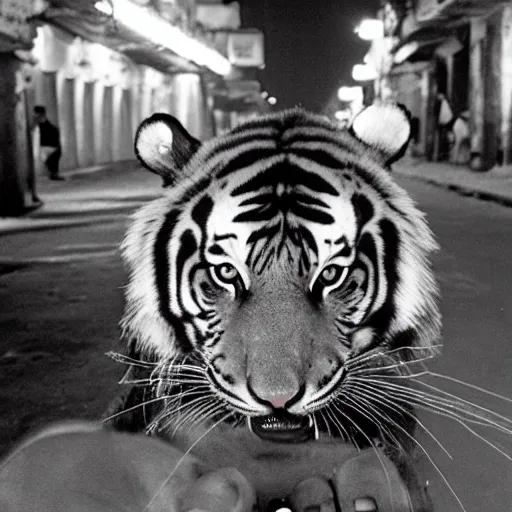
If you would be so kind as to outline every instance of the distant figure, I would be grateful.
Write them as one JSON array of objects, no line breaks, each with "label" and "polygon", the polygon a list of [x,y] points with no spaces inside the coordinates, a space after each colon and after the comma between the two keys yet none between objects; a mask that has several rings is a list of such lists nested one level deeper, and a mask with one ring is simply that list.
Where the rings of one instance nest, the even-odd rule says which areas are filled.
[{"label": "distant figure", "polygon": [[34,107],[34,120],[36,124],[35,133],[36,143],[33,145],[38,148],[39,158],[44,164],[51,180],[63,180],[64,178],[59,175],[59,163],[61,156],[61,149],[59,129],[47,119],[45,106],[38,105]]}]

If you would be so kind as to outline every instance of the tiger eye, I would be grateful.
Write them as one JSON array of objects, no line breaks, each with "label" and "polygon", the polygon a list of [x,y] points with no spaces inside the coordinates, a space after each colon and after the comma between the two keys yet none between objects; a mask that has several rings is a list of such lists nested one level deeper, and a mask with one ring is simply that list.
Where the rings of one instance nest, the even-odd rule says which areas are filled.
[{"label": "tiger eye", "polygon": [[340,272],[340,268],[334,265],[330,265],[324,269],[321,274],[321,277],[323,281],[327,284],[334,282],[338,277]]},{"label": "tiger eye", "polygon": [[236,269],[233,265],[229,264],[222,264],[217,267],[217,274],[219,278],[220,279],[226,281],[231,281],[237,277],[238,273]]}]

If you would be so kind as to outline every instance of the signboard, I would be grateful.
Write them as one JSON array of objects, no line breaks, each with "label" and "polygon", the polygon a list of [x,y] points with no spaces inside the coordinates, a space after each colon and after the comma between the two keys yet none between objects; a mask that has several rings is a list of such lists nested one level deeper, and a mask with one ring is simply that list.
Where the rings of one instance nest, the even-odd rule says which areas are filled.
[{"label": "signboard", "polygon": [[0,0],[0,35],[8,38],[25,45],[30,45],[36,32],[26,20],[33,14],[33,0]]},{"label": "signboard", "polygon": [[416,17],[419,22],[432,20],[436,15],[438,15],[443,7],[443,0],[419,0],[416,7]]},{"label": "signboard", "polygon": [[261,92],[261,83],[256,80],[226,80],[226,86],[228,90],[230,96],[256,95],[259,95]]},{"label": "signboard", "polygon": [[196,21],[207,30],[215,31],[222,30],[238,30],[241,25],[240,7],[238,2],[233,2],[228,5],[220,4],[198,4],[196,8]]},{"label": "signboard", "polygon": [[264,37],[262,32],[254,30],[248,31],[237,31],[228,33],[227,46],[227,56],[232,65],[245,68],[264,68],[265,64],[264,49]]}]

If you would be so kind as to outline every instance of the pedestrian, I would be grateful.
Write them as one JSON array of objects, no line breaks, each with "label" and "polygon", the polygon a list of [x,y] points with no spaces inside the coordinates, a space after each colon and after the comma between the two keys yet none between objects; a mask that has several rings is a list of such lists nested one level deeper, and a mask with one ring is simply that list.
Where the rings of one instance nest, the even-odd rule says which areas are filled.
[{"label": "pedestrian", "polygon": [[39,158],[45,165],[48,175],[51,180],[61,180],[65,179],[59,173],[59,163],[61,156],[61,151],[60,136],[58,127],[49,121],[46,115],[46,107],[37,104],[34,108],[34,120],[36,124],[35,129],[35,138],[39,140],[35,145],[39,151]]}]

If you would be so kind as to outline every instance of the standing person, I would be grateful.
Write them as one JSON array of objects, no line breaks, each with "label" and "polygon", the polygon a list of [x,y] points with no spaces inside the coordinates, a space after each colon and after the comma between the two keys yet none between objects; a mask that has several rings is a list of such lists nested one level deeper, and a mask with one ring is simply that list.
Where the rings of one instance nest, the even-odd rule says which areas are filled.
[{"label": "standing person", "polygon": [[48,175],[51,180],[63,180],[64,178],[59,175],[59,163],[61,156],[60,136],[58,127],[49,121],[46,116],[46,110],[44,106],[36,105],[34,108],[34,120],[37,126],[39,133],[39,145],[38,143],[40,158],[44,163],[48,172]]}]

